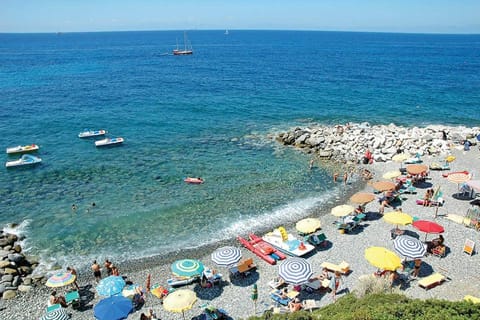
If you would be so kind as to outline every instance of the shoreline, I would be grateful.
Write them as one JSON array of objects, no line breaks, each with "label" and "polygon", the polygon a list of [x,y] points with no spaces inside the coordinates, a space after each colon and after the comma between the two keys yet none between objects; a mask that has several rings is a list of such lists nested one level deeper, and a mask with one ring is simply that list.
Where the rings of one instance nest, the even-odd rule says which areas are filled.
[{"label": "shoreline", "polygon": [[[180,250],[165,256],[158,256],[134,260],[119,266],[120,274],[126,276],[128,280],[144,286],[148,273],[152,278],[152,284],[158,283],[164,286],[170,275],[170,264],[173,260],[183,258],[197,258],[209,267],[213,267],[224,275],[224,280],[228,280],[226,268],[216,268],[211,261],[210,254],[214,248],[226,245],[240,246],[244,258],[252,257],[259,268],[257,273],[233,283],[225,281],[219,286],[207,289],[201,288],[197,283],[185,287],[195,291],[199,300],[192,309],[186,312],[187,318],[201,313],[200,305],[207,303],[227,310],[234,319],[250,317],[253,305],[250,299],[251,286],[256,282],[259,289],[259,298],[256,311],[262,311],[270,305],[268,281],[277,276],[278,267],[269,265],[244,248],[234,238],[214,244],[209,244],[200,248]],[[447,270],[450,280],[443,284],[427,291],[419,288],[415,281],[403,293],[408,297],[421,299],[436,298],[452,300],[460,300],[466,294],[477,295],[480,290],[477,273],[480,260],[479,255],[468,256],[461,251],[466,236],[478,241],[478,231],[465,227],[445,218],[446,214],[455,212],[461,215],[470,207],[469,202],[455,199],[450,195],[457,191],[457,186],[441,177],[442,171],[431,171],[431,182],[442,187],[446,201],[445,206],[439,209],[439,215],[435,220],[445,227],[446,243],[450,250],[446,257],[441,259],[429,256],[424,259],[425,266],[421,274],[422,278],[432,272]],[[384,246],[393,251],[388,231],[393,227],[380,219],[366,221],[360,231],[353,234],[340,234],[331,223],[336,219],[323,208],[321,216],[316,210],[310,216],[320,217],[323,231],[332,244],[331,248],[314,253],[306,258],[312,263],[315,275],[321,272],[320,262],[340,263],[343,259],[351,265],[352,273],[344,278],[344,284],[351,290],[355,288],[359,276],[373,273],[376,269],[367,263],[363,256],[364,247],[373,245]],[[37,318],[43,315],[50,289],[44,286],[36,287],[29,293],[20,293],[17,298],[10,300],[0,300],[0,314],[3,319],[17,319],[22,317],[27,309],[30,315]],[[73,314],[72,319],[91,319],[93,315],[92,307],[102,298],[96,295],[95,282],[92,275],[85,271],[79,274],[79,284],[83,289],[86,298],[83,302],[86,309],[82,311],[67,310]],[[466,169],[470,170],[478,167],[479,151],[476,147],[467,152],[455,149],[450,150],[458,159],[451,164],[454,171]],[[424,189],[418,189],[418,195],[408,195],[402,206],[403,211],[420,218],[433,220],[433,208],[424,208],[413,203],[414,199],[423,197]],[[138,319],[140,313],[152,307],[161,319],[178,319],[178,314],[166,312],[163,308],[159,299],[147,293],[147,301],[140,311],[130,314],[129,319]],[[393,162],[377,162],[369,167],[375,174],[374,180],[378,180],[382,173],[397,168],[400,164]],[[361,190],[371,192],[371,187],[359,181],[358,185],[352,186],[346,194],[341,194],[334,204],[348,203],[349,193]],[[301,298],[315,299],[320,307],[333,302],[330,295],[317,293],[305,295]],[[374,202],[367,205],[367,211],[378,212],[378,204]],[[428,164],[438,160],[433,156],[424,156],[424,163]],[[293,225],[286,225],[291,232]],[[407,230],[416,230],[407,225]],[[423,234],[418,235],[423,238]]]}]

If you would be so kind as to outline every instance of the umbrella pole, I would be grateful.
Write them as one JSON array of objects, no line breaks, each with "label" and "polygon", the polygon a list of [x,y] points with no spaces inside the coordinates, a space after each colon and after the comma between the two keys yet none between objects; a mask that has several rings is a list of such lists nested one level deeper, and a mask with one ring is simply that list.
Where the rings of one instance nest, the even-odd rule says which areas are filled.
[{"label": "umbrella pole", "polygon": [[185,317],[183,309],[182,312],[183,320],[185,320]]}]

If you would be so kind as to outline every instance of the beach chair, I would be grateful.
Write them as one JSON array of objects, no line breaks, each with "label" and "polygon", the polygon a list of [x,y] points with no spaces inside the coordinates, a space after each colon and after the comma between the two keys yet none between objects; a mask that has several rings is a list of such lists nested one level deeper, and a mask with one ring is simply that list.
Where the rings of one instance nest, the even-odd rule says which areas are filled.
[{"label": "beach chair", "polygon": [[463,251],[471,256],[474,252],[475,242],[473,240],[467,239],[466,238],[465,243],[463,249]]},{"label": "beach chair", "polygon": [[348,274],[350,271],[350,267],[348,263],[344,261],[343,261],[338,265],[328,262],[323,262],[321,265],[321,267],[333,272],[337,271],[341,273],[342,274]]},{"label": "beach chair", "polygon": [[49,306],[47,306],[46,311],[48,313],[61,308],[63,307],[59,304],[53,304]]},{"label": "beach chair", "polygon": [[271,299],[277,303],[279,305],[284,306],[288,306],[288,303],[293,299],[289,297],[283,298],[281,296],[281,291],[279,290],[273,290],[270,294]]},{"label": "beach chair", "polygon": [[167,279],[167,284],[171,287],[177,287],[187,285],[199,280],[200,278],[197,276],[193,277],[182,278],[180,277]]},{"label": "beach chair", "polygon": [[229,268],[229,272],[230,278],[240,276],[246,276],[248,275],[257,268],[256,264],[253,262],[253,258],[249,258],[241,261],[235,266]]},{"label": "beach chair", "polygon": [[80,307],[80,296],[78,291],[69,291],[65,296],[66,303],[71,305],[73,309],[76,309]]},{"label": "beach chair", "polygon": [[323,247],[327,246],[327,238],[325,234],[323,233],[319,234],[315,234],[309,235],[304,237],[304,241],[309,243],[313,245],[314,246],[319,247],[317,246]]},{"label": "beach chair", "polygon": [[320,307],[316,302],[315,300],[311,299],[307,299],[303,301],[302,306],[302,307],[304,310],[312,312],[315,309],[321,308]]},{"label": "beach chair", "polygon": [[426,290],[427,290],[441,284],[442,283],[446,280],[446,278],[443,274],[439,273],[435,273],[431,275],[426,277],[425,277],[418,281],[418,285]]}]

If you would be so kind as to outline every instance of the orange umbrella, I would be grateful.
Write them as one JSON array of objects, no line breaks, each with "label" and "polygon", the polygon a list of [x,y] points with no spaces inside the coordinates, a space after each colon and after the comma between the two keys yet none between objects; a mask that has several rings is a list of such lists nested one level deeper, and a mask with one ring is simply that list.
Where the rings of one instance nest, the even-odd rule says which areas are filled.
[{"label": "orange umbrella", "polygon": [[368,203],[374,200],[375,199],[375,195],[373,193],[359,192],[358,192],[351,197],[350,200],[355,203],[364,204]]},{"label": "orange umbrella", "polygon": [[458,184],[463,183],[470,180],[471,178],[470,174],[468,174],[461,172],[457,172],[459,173],[452,173],[447,176],[447,179],[451,182],[457,183]]},{"label": "orange umbrella", "polygon": [[406,169],[409,174],[416,175],[426,172],[428,170],[428,166],[420,164],[412,164],[407,166],[406,165]]},{"label": "orange umbrella", "polygon": [[372,187],[376,190],[382,192],[395,189],[395,183],[394,183],[390,181],[377,181],[373,183],[372,182]]}]

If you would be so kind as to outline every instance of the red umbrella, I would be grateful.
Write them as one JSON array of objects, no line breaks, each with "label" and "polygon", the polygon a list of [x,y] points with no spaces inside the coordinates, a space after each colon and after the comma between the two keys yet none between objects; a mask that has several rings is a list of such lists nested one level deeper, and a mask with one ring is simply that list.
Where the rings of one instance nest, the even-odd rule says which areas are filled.
[{"label": "red umbrella", "polygon": [[[426,233],[426,235],[430,233],[438,234],[444,232],[444,228],[440,225],[432,221],[424,220],[417,220],[412,223],[413,226],[418,230]],[[425,239],[426,241],[426,236]]]}]

